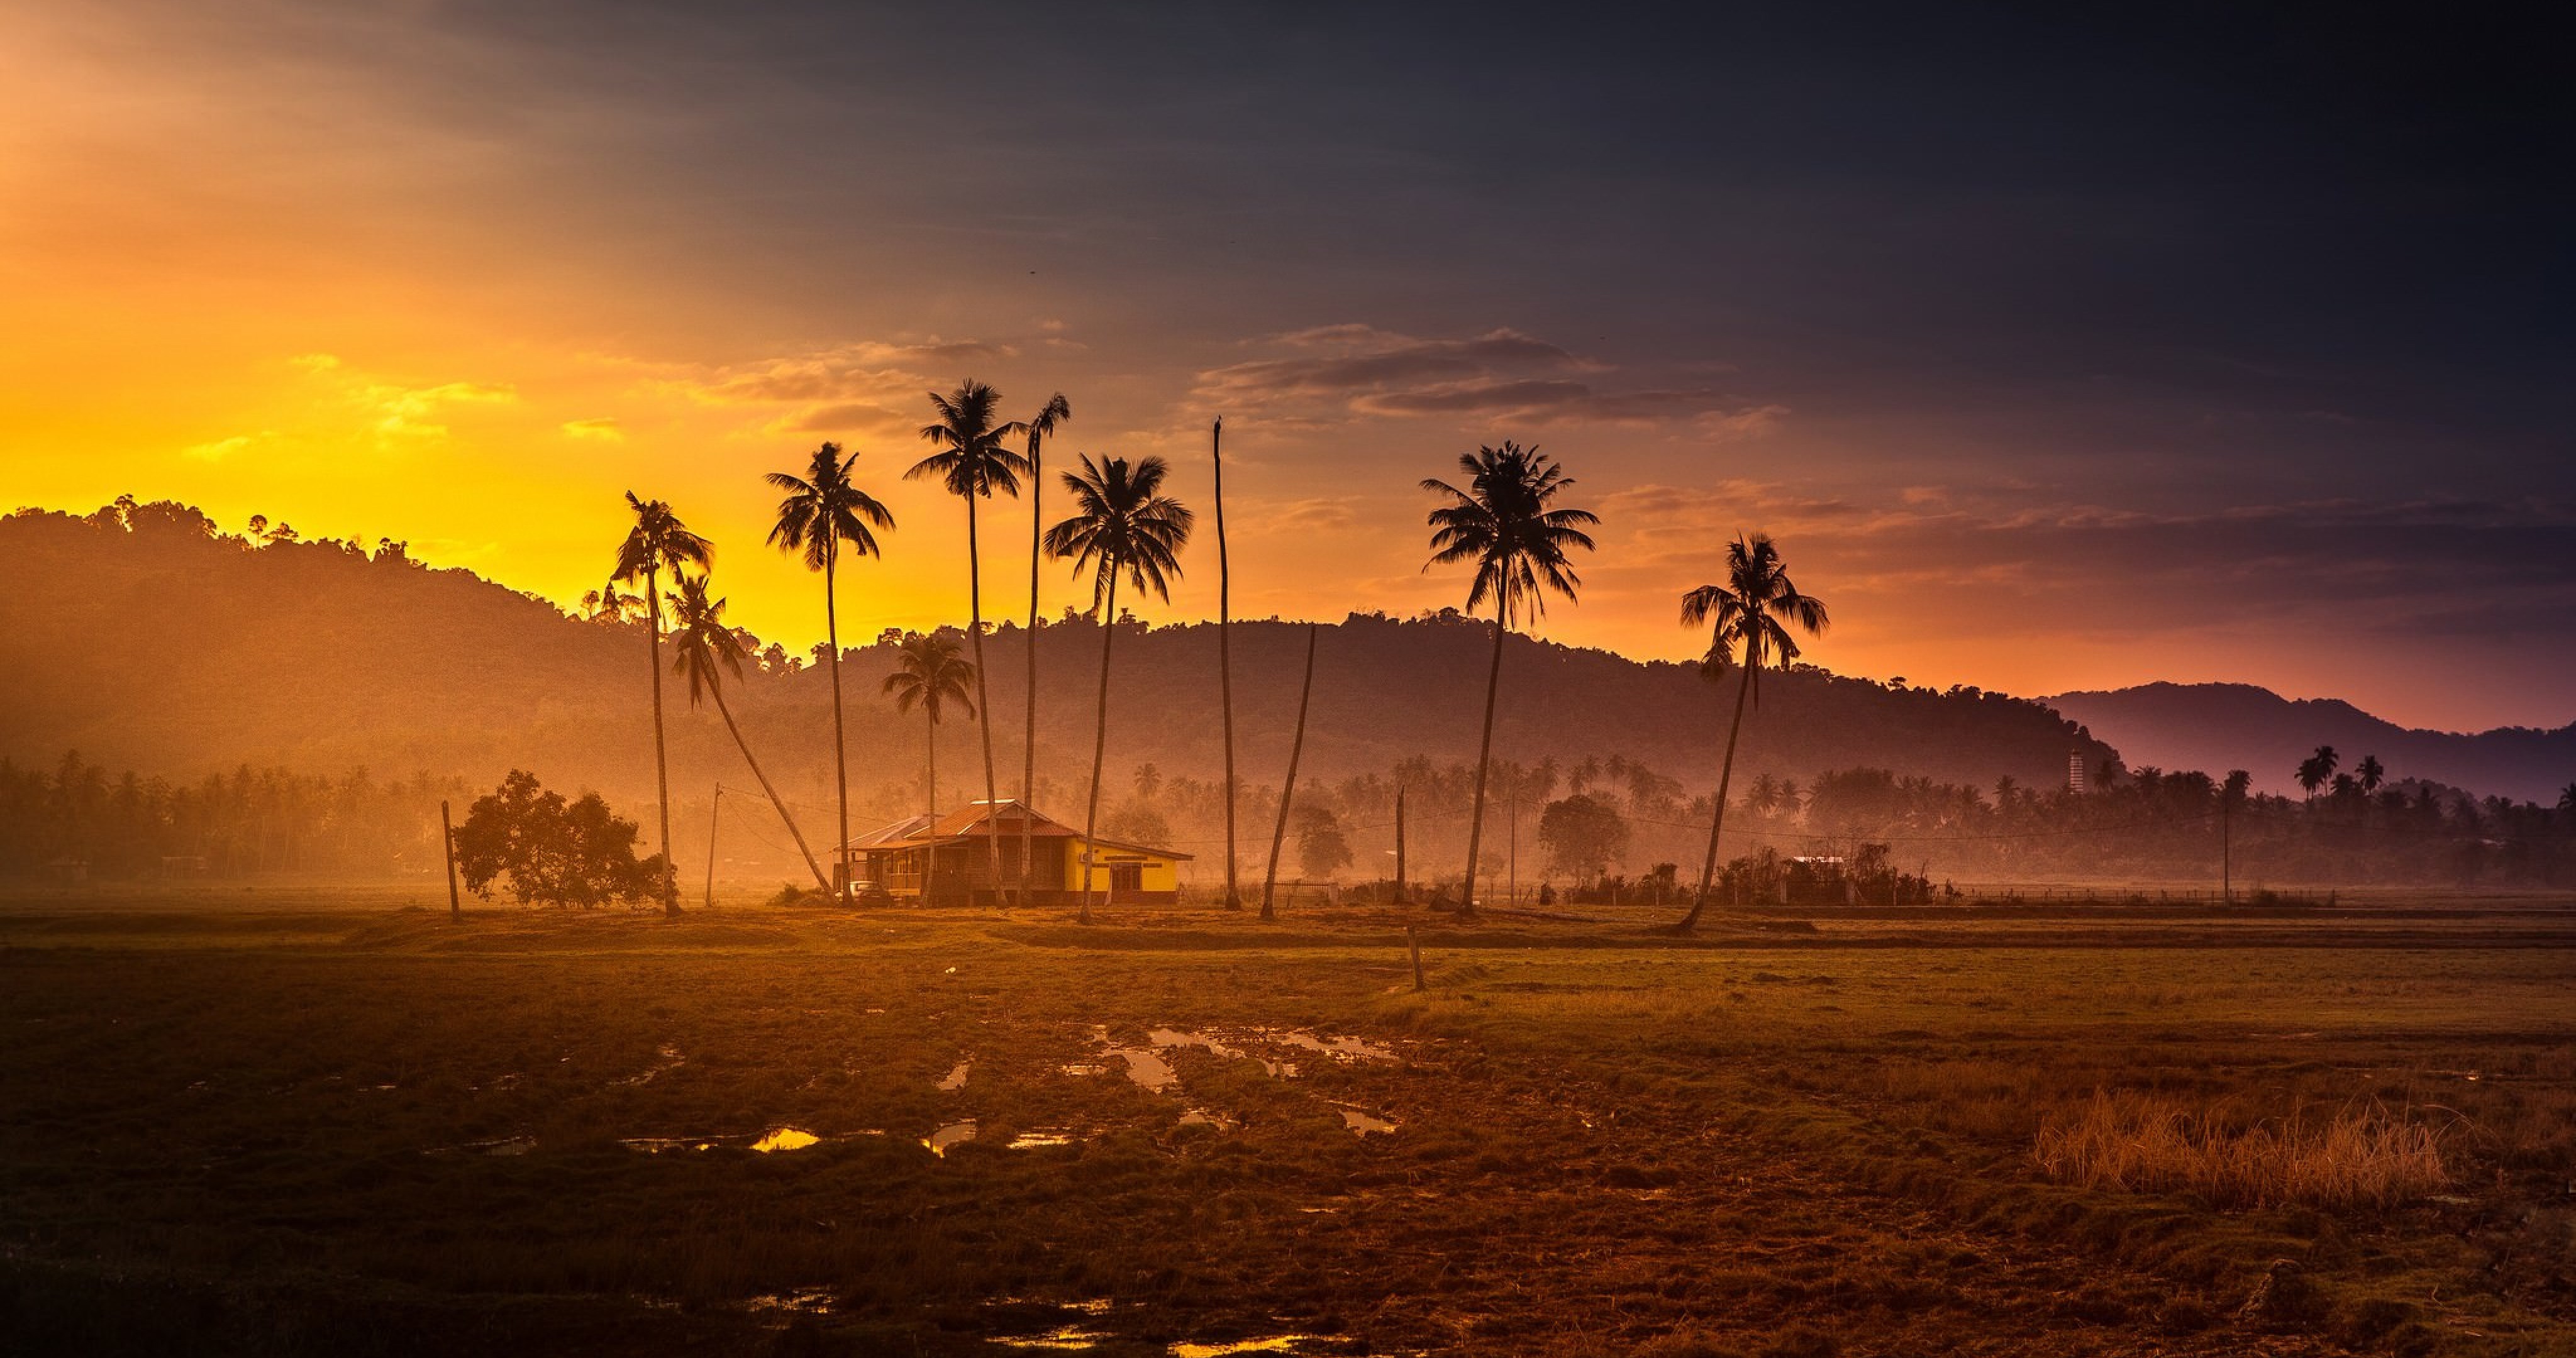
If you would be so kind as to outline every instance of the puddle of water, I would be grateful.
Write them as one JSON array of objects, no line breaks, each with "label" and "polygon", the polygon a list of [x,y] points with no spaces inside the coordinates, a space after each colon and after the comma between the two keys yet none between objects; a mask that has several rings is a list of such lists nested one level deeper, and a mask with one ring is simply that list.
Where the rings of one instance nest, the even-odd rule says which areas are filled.
[{"label": "puddle of water", "polygon": [[1336,1104],[1348,1130],[1364,1138],[1372,1133],[1388,1134],[1398,1129],[1398,1124],[1379,1117],[1355,1106]]},{"label": "puddle of water", "polygon": [[1225,1358],[1229,1355],[1270,1352],[1285,1352],[1313,1336],[1301,1334],[1287,1334],[1256,1339],[1211,1343],[1176,1342],[1172,1345],[1170,1351],[1174,1358]]},{"label": "puddle of water", "polygon": [[1224,1113],[1197,1107],[1192,1107],[1184,1111],[1178,1121],[1181,1126],[1208,1126],[1220,1131],[1233,1131],[1240,1127],[1240,1122]]},{"label": "puddle of water", "polygon": [[1183,1031],[1165,1027],[1149,1030],[1149,1040],[1156,1048],[1171,1048],[1193,1046],[1204,1047],[1214,1055],[1224,1058],[1240,1058],[1244,1054],[1241,1050],[1224,1044],[1212,1035],[1203,1032]]},{"label": "puddle of water", "polygon": [[1115,1337],[1106,1332],[1086,1330],[1076,1326],[1066,1326],[1040,1334],[1024,1336],[996,1336],[990,1341],[1014,1348],[1044,1350],[1079,1350],[1092,1348],[1100,1342]]},{"label": "puddle of water", "polygon": [[937,1088],[944,1092],[956,1092],[964,1087],[968,1079],[971,1062],[961,1061],[944,1078],[937,1082]]},{"label": "puddle of water", "polygon": [[820,1315],[831,1314],[836,1307],[830,1288],[808,1288],[790,1292],[758,1296],[751,1299],[748,1304],[752,1309],[786,1311]]},{"label": "puddle of water", "polygon": [[620,1144],[634,1151],[650,1154],[687,1150],[704,1151],[713,1149],[717,1142],[714,1138],[668,1137],[621,1138]]},{"label": "puddle of water", "polygon": [[1101,1063],[1066,1063],[1060,1067],[1061,1073],[1067,1076],[1080,1078],[1097,1076],[1106,1073],[1108,1068]]},{"label": "puddle of water", "polygon": [[1107,1054],[1123,1058],[1127,1065],[1127,1075],[1132,1082],[1147,1091],[1159,1093],[1177,1083],[1177,1077],[1168,1063],[1148,1050],[1131,1048],[1114,1048]]},{"label": "puddle of water", "polygon": [[1263,1035],[1285,1044],[1346,1060],[1394,1060],[1397,1056],[1391,1048],[1348,1036],[1323,1038],[1309,1030],[1263,1030]]},{"label": "puddle of water", "polygon": [[1007,1149],[1020,1150],[1069,1146],[1077,1140],[1071,1128],[1035,1128],[1019,1133],[1007,1145]]},{"label": "puddle of water", "polygon": [[656,1064],[637,1074],[614,1083],[625,1086],[640,1086],[651,1082],[660,1075],[685,1064],[685,1056],[672,1044],[663,1044],[658,1048]]},{"label": "puddle of water", "polygon": [[801,1149],[820,1143],[821,1138],[809,1132],[791,1127],[782,1127],[773,1130],[751,1143],[750,1150],[763,1153]]},{"label": "puddle of water", "polygon": [[973,1140],[977,1134],[979,1124],[973,1118],[941,1126],[920,1143],[935,1155],[943,1157],[948,1149],[958,1144]]}]

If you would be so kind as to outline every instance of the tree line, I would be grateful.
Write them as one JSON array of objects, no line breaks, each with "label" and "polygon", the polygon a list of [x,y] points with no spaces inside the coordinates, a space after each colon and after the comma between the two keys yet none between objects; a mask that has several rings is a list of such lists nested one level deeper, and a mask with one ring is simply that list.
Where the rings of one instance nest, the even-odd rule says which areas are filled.
[{"label": "tree line", "polygon": [[441,799],[461,797],[463,781],[417,773],[406,780],[378,780],[364,767],[333,777],[246,766],[180,783],[127,770],[116,773],[71,751],[46,770],[0,759],[0,875],[19,878],[137,880],[283,873],[358,876],[437,871],[441,861],[437,808]]}]

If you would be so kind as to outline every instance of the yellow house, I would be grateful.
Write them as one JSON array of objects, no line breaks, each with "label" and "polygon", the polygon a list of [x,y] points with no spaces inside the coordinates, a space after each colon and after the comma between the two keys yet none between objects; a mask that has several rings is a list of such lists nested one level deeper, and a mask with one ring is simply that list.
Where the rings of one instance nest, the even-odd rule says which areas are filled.
[{"label": "yellow house", "polygon": [[[1024,832],[1029,842],[1028,904],[1073,904],[1084,887],[1085,843],[1080,833],[1009,798],[993,804],[978,800],[935,819],[927,814],[902,819],[853,838],[842,850],[842,868],[864,893],[875,888],[900,899],[946,904],[998,902],[986,840],[988,827],[998,830],[1001,855],[1000,888],[1015,892],[1021,881],[1021,843]],[[1177,899],[1178,865],[1193,856],[1168,849],[1094,838],[1091,842],[1090,888],[1096,900],[1126,904],[1171,904]]]}]

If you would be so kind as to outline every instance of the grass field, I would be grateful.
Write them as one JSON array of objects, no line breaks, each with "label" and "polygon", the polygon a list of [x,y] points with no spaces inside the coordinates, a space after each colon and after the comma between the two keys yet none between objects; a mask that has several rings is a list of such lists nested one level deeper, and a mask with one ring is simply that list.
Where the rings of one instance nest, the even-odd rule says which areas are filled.
[{"label": "grass field", "polygon": [[[2246,911],[2069,905],[1733,919],[1682,942],[1607,910],[1458,922],[1405,911],[1303,911],[1268,927],[1216,911],[1114,912],[1087,930],[1052,914],[843,913],[728,900],[681,920],[482,907],[459,923],[386,893],[318,889],[0,900],[0,1331],[10,1352],[413,1354],[1232,1353],[1731,1354],[2576,1353],[2576,907],[2540,900],[2374,900],[2353,909]],[[1414,992],[1405,924],[1419,924],[1430,988]],[[786,1128],[812,1144],[754,1148]]]}]

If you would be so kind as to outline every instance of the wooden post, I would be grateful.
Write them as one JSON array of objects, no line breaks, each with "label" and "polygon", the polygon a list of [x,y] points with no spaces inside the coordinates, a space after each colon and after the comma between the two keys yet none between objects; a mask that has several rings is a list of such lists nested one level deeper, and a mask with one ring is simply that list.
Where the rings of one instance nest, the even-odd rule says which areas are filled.
[{"label": "wooden post", "polygon": [[1393,893],[1393,904],[1408,904],[1405,829],[1405,788],[1400,785],[1397,793],[1395,809],[1395,879]]},{"label": "wooden post", "polygon": [[1417,994],[1427,990],[1417,934],[1413,926],[1407,925],[1406,936],[1415,983],[1414,989]]},{"label": "wooden post", "polygon": [[442,839],[451,904],[451,922],[461,922],[461,908],[454,857],[452,824],[449,801],[441,799]]},{"label": "wooden post", "polygon": [[723,790],[719,782],[715,787],[714,796],[711,806],[709,850],[704,899],[706,907],[712,909],[712,886],[715,870],[717,827]]}]

